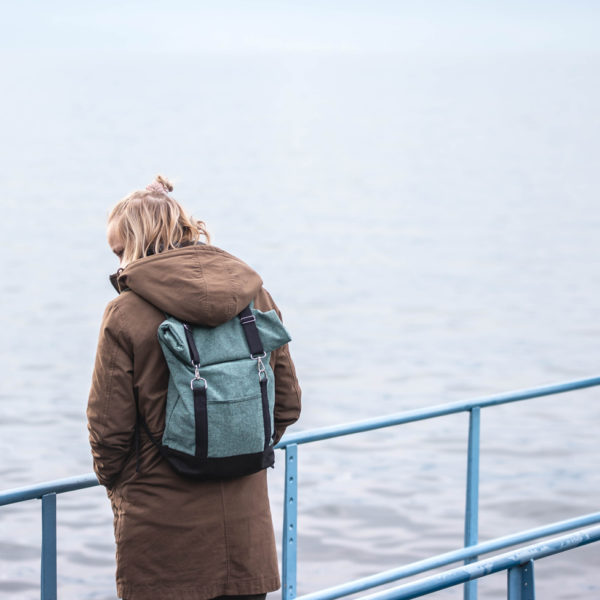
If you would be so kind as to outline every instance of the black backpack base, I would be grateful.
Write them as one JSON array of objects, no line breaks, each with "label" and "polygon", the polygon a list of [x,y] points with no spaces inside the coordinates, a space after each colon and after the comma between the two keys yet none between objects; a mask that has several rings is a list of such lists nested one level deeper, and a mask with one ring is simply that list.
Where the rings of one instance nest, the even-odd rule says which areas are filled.
[{"label": "black backpack base", "polygon": [[161,454],[166,458],[175,472],[184,477],[200,480],[232,479],[251,474],[274,466],[275,458],[272,446],[266,451],[250,454],[216,458],[203,458],[191,456],[172,449],[166,446],[162,446]]},{"label": "black backpack base", "polygon": [[[223,457],[212,457],[192,456],[164,445],[157,441],[150,432],[145,421],[138,412],[138,419],[147,435],[162,456],[176,473],[183,477],[200,481],[207,480],[232,479],[255,473],[274,466],[275,458],[273,447],[269,445],[265,450],[255,453]],[[136,442],[136,451],[139,460],[139,436]],[[139,471],[139,462],[135,469]]]}]

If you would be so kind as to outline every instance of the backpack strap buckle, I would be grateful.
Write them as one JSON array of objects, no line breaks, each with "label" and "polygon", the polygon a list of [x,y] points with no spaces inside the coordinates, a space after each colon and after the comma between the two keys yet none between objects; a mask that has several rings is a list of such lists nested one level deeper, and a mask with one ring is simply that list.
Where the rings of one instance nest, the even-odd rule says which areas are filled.
[{"label": "backpack strap buckle", "polygon": [[262,359],[266,356],[257,325],[256,315],[251,310],[249,305],[237,315],[239,319],[247,341],[250,352],[250,356],[254,359],[261,355]]},{"label": "backpack strap buckle", "polygon": [[259,381],[266,381],[268,378],[266,370],[262,358],[266,357],[266,352],[264,352],[263,355],[255,357],[256,356],[251,355],[251,358],[257,361],[258,373],[259,377]]},{"label": "backpack strap buckle", "polygon": [[192,391],[194,391],[199,388],[198,387],[194,387],[194,383],[198,381],[199,381],[203,382],[205,391],[207,388],[207,382],[205,378],[198,376],[199,377],[194,377],[191,381],[190,386]]},{"label": "backpack strap buckle", "polygon": [[200,364],[198,363],[199,364],[194,364],[195,372],[194,378],[192,379],[190,385],[193,392],[196,388],[194,386],[194,382],[199,381],[205,382],[204,383],[204,388],[206,391],[207,387],[207,383],[206,379],[200,376],[200,372],[199,370]]}]

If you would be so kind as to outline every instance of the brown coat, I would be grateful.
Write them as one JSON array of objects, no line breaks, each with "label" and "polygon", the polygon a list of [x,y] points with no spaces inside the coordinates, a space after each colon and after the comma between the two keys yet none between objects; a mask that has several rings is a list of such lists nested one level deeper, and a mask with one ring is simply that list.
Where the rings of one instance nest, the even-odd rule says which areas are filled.
[{"label": "brown coat", "polygon": [[[196,482],[182,478],[173,472],[144,433],[141,437],[140,468],[136,474],[134,439],[136,419],[134,388],[138,389],[139,411],[158,440],[163,431],[168,372],[157,338],[157,329],[166,312],[182,320],[213,326],[231,319],[253,299],[258,310],[278,310],[258,275],[240,260],[213,246],[199,245],[176,249],[134,261],[123,270],[118,281],[123,292],[107,306],[102,323],[87,413],[94,467],[100,483],[106,486],[112,504],[117,552],[117,591],[126,600],[203,600],[222,595],[257,594],[276,590],[280,585],[265,471],[229,481]],[[300,391],[287,345],[273,352],[270,359],[276,378],[275,423],[276,439],[300,416]]]}]

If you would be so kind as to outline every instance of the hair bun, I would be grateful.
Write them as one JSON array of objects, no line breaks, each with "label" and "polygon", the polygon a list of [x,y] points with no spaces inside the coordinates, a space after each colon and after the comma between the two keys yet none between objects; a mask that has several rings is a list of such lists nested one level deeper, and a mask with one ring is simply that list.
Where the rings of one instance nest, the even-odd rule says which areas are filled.
[{"label": "hair bun", "polygon": [[156,181],[164,188],[167,193],[172,192],[174,188],[172,184],[167,178],[162,176],[163,175],[157,175],[156,177]]},{"label": "hair bun", "polygon": [[147,191],[167,194],[174,189],[170,181],[166,178],[160,175],[158,175],[153,182],[146,186]]}]

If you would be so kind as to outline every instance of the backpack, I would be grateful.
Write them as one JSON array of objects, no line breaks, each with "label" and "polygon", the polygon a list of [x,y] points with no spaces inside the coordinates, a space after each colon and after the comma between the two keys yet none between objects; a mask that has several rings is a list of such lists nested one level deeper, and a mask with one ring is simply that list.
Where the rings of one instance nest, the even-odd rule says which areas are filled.
[{"label": "backpack", "polygon": [[220,479],[238,477],[256,472],[274,465],[273,445],[275,388],[274,374],[269,362],[271,352],[289,342],[291,338],[274,310],[264,312],[254,309],[252,303],[232,319],[216,327],[208,327],[184,323],[169,315],[158,327],[158,339],[169,369],[169,377],[164,432],[160,443],[151,435],[144,420],[138,416],[148,436],[174,470],[182,476],[198,479]]}]

